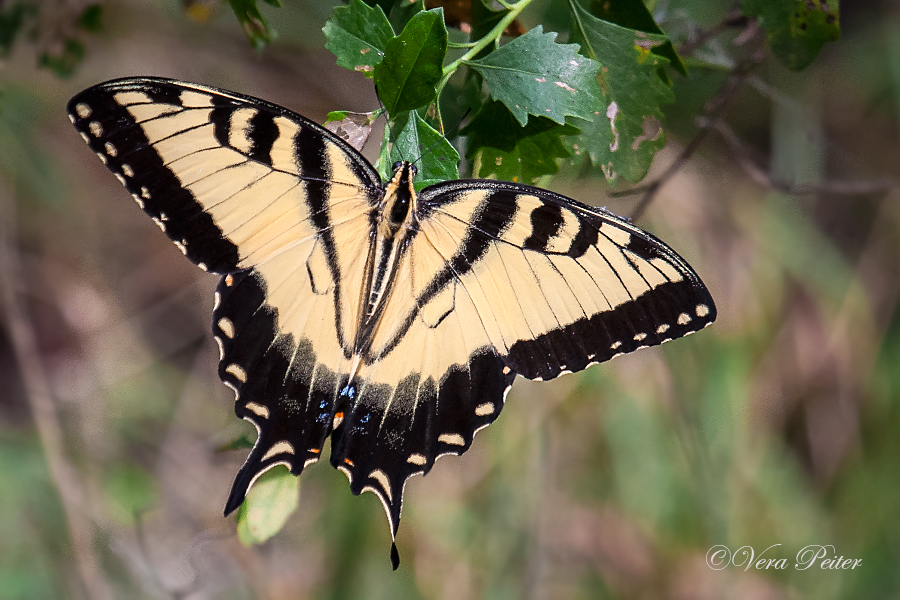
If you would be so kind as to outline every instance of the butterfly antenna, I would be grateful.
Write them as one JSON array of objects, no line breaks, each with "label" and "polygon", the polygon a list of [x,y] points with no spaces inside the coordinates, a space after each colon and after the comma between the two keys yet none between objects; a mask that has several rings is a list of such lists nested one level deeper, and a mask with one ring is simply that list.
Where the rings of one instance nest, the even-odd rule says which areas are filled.
[{"label": "butterfly antenna", "polygon": [[380,99],[380,95],[378,93],[377,85],[374,85],[376,96],[382,111],[385,116],[385,125],[389,140],[390,147],[396,147],[399,154],[401,154],[401,159],[406,160],[402,155],[402,150],[398,147],[392,130],[390,117],[383,103]]},{"label": "butterfly antenna", "polygon": [[412,164],[416,163],[433,151],[440,143],[446,140],[452,134],[459,130],[462,123],[471,111],[473,109],[468,108],[462,116],[457,122],[456,125],[447,132],[436,142],[417,158]]}]

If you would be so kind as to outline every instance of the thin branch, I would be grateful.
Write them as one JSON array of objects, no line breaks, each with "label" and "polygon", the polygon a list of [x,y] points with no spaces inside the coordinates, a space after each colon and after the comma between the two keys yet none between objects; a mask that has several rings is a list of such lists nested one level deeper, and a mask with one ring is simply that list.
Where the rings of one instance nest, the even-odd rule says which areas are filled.
[{"label": "thin branch", "polygon": [[93,526],[87,515],[85,495],[78,473],[66,456],[63,433],[48,377],[41,360],[36,334],[25,307],[18,301],[23,274],[15,234],[15,199],[7,185],[0,189],[0,293],[3,303],[3,313],[31,410],[53,482],[60,496],[72,545],[72,554],[88,597],[94,600],[112,600],[113,596],[109,583],[105,579],[96,553]]},{"label": "thin branch", "polygon": [[[182,600],[200,590],[202,586],[199,575],[200,570],[195,556],[191,552],[186,557],[187,566],[192,574],[191,581],[176,588],[169,588],[163,581],[159,571],[153,561],[148,542],[144,520],[144,515],[147,509],[141,509],[135,512],[135,530],[137,550],[146,567],[146,574],[154,585],[165,592],[174,600]],[[231,531],[228,536],[222,538],[234,535]]]},{"label": "thin branch", "polygon": [[442,78],[436,87],[438,100],[439,99],[444,87],[452,75],[461,65],[477,56],[484,48],[500,39],[505,30],[516,18],[533,0],[519,0],[519,2],[512,4],[508,4],[504,3],[503,6],[509,11],[495,26],[490,32],[474,43],[466,53],[445,67],[444,66]]},{"label": "thin branch", "polygon": [[749,23],[748,17],[744,16],[740,7],[736,5],[732,7],[719,23],[708,29],[701,29],[696,32],[693,38],[683,42],[677,51],[678,55],[684,57],[690,56],[698,49],[704,45],[711,39],[714,38],[726,30],[734,28],[746,28]]},{"label": "thin branch", "polygon": [[[734,68],[726,81],[715,96],[704,106],[703,117],[715,121],[720,119],[746,81],[752,71],[765,58],[765,51],[761,49],[756,49],[747,60],[741,62]],[[610,194],[615,197],[643,193],[643,197],[630,217],[634,220],[640,217],[653,200],[659,191],[690,159],[696,152],[705,140],[711,129],[703,127],[681,152],[675,160],[656,180],[645,186],[641,186],[622,192]]]},{"label": "thin branch", "polygon": [[900,186],[900,181],[891,179],[846,181],[836,180],[825,180],[803,185],[796,185],[786,181],[776,179],[763,167],[754,160],[752,151],[727,124],[720,120],[713,120],[700,117],[697,121],[698,126],[715,131],[722,137],[736,162],[751,179],[764,186],[789,195],[807,195],[817,193],[828,193],[838,195],[863,195],[885,193]]}]

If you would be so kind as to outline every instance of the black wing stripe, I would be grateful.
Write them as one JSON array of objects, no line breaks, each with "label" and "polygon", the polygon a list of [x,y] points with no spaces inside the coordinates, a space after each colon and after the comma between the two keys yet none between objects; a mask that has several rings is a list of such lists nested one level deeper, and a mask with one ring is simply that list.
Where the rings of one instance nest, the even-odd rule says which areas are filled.
[{"label": "black wing stripe", "polygon": [[150,83],[144,87],[143,91],[147,94],[153,102],[181,107],[183,106],[181,95],[183,91],[173,86]]},{"label": "black wing stripe", "polygon": [[274,120],[274,115],[263,111],[259,111],[250,119],[246,137],[251,140],[251,146],[248,156],[252,159],[272,167],[272,159],[271,154],[273,146],[279,134],[279,129]]},{"label": "black wing stripe", "polygon": [[[692,316],[681,310],[681,306],[693,306],[697,299],[694,289],[685,281],[674,283],[667,283],[655,289],[654,293],[642,295],[632,302],[622,305],[615,310],[597,314],[588,319],[580,320],[571,326],[574,331],[592,331],[595,335],[584,338],[591,353],[588,357],[591,362],[602,362],[616,355],[630,352],[641,347],[657,345],[668,340],[678,338],[702,328],[714,320],[716,315],[714,309],[700,317],[695,312]],[[542,371],[534,371],[532,356],[539,351],[546,339],[560,338],[562,330],[555,330],[547,333],[534,340],[519,341],[511,348],[507,359],[514,368],[526,377],[538,376]],[[645,330],[635,334],[633,324],[639,324]],[[666,302],[660,298],[679,298],[678,303]],[[655,314],[654,321],[648,319],[647,314]],[[690,317],[690,321],[684,322],[684,316]],[[663,325],[667,326],[662,332],[658,331]]]},{"label": "black wing stripe", "polygon": [[545,252],[551,239],[555,237],[564,223],[561,206],[550,204],[544,204],[541,206],[531,211],[530,218],[531,226],[532,230],[530,236],[523,242],[523,248],[540,252]]},{"label": "black wing stripe", "polygon": [[500,191],[492,193],[485,198],[472,225],[471,232],[458,253],[450,261],[454,271],[458,277],[470,271],[488,250],[490,245],[509,224],[515,213],[515,207],[507,192]]},{"label": "black wing stripe", "polygon": [[231,116],[234,111],[234,108],[229,101],[218,97],[214,99],[215,108],[210,113],[209,119],[213,126],[214,137],[222,147],[230,147],[230,138]]},{"label": "black wing stripe", "polygon": [[459,250],[448,262],[447,267],[437,275],[416,303],[419,307],[425,304],[438,293],[454,278],[458,279],[472,269],[474,265],[487,251],[489,246],[506,227],[515,213],[515,207],[507,192],[500,191],[487,195],[480,208],[470,230],[469,234]]},{"label": "black wing stripe", "polygon": [[320,133],[308,128],[302,128],[295,137],[294,145],[301,172],[321,179],[306,179],[306,197],[310,218],[320,236],[319,240],[324,249],[324,253],[334,286],[334,301],[336,320],[336,328],[339,345],[349,349],[351,341],[343,338],[342,310],[343,292],[341,285],[342,280],[332,230],[328,201],[330,185],[327,179],[331,168]]},{"label": "black wing stripe", "polygon": [[579,228],[578,232],[572,241],[567,255],[573,258],[578,258],[584,255],[586,251],[597,243],[599,234],[598,228],[593,226],[584,218],[579,218]]}]

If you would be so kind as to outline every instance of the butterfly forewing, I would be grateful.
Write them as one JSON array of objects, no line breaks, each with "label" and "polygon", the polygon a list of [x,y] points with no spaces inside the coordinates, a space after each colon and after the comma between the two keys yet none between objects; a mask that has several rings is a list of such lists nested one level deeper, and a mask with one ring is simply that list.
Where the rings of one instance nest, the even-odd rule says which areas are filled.
[{"label": "butterfly forewing", "polygon": [[[661,241],[611,214],[581,204],[548,191],[515,184],[477,180],[444,183],[424,189],[419,199],[423,232],[447,260],[448,271],[472,301],[492,343],[510,368],[529,379],[549,379],[642,347],[657,345],[701,329],[716,319],[715,306],[706,288],[688,264]],[[449,275],[443,272],[436,277],[427,295],[438,295]]]},{"label": "butterfly forewing", "polygon": [[207,87],[149,78],[110,81],[81,92],[69,102],[69,113],[77,129],[110,170],[121,180],[140,206],[192,261],[208,270],[222,274],[257,264],[291,245],[318,235],[335,222],[362,215],[370,211],[380,191],[380,181],[374,170],[340,139],[309,120],[270,103]]}]

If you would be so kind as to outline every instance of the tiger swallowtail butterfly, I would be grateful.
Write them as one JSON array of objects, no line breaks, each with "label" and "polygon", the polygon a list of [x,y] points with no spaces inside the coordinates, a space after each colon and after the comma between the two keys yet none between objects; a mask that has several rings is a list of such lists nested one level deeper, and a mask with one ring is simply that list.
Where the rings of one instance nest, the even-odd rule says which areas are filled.
[{"label": "tiger swallowtail butterfly", "polygon": [[[76,129],[142,208],[194,265],[222,277],[215,294],[212,329],[220,351],[219,376],[235,392],[235,413],[255,425],[259,436],[235,480],[224,510],[227,515],[239,507],[256,478],[275,465],[285,465],[295,475],[319,460],[326,438],[331,435],[331,464],[347,475],[352,493],[374,492],[383,504],[395,540],[405,484],[410,475],[427,473],[440,455],[465,453],[477,431],[497,419],[516,374],[535,381],[552,379],[629,352],[690,334],[712,323],[717,315],[712,297],[693,269],[662,241],[612,214],[540,188],[491,180],[451,180],[414,191],[415,166],[400,161],[387,184],[359,152],[320,125],[275,104],[215,88],[158,78],[140,77],[105,82],[75,95],[67,107]],[[395,570],[400,559],[393,543],[391,557]]]}]

